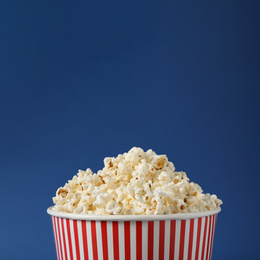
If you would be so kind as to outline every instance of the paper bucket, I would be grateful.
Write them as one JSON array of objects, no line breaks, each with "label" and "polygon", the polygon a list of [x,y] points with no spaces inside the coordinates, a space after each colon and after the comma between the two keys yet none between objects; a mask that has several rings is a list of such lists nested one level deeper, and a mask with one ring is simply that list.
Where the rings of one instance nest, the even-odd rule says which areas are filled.
[{"label": "paper bucket", "polygon": [[51,216],[52,220],[57,256],[58,260],[76,259],[85,260],[152,260],[207,260],[211,259],[217,215],[221,210],[220,208],[206,212],[194,213],[188,213],[165,215],[112,215],[86,215],[58,212],[53,211],[51,206],[47,211]]}]

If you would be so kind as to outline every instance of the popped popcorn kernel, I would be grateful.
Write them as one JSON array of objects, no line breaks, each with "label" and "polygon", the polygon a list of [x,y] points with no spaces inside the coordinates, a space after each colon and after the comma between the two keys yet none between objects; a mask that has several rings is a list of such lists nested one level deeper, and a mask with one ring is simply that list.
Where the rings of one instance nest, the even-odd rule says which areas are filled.
[{"label": "popped popcorn kernel", "polygon": [[89,168],[85,171],[80,170],[64,187],[60,187],[53,198],[54,205],[53,210],[70,213],[83,214],[116,215],[156,215],[182,213],[207,211],[217,208],[223,203],[215,194],[211,195],[208,193],[204,194],[200,186],[194,182],[190,182],[185,172],[176,172],[173,162],[168,161],[167,155],[157,155],[154,151],[150,149],[146,152],[142,149],[134,146],[128,153],[120,154],[116,157],[106,157],[104,160],[104,168],[96,173],[93,173]]}]

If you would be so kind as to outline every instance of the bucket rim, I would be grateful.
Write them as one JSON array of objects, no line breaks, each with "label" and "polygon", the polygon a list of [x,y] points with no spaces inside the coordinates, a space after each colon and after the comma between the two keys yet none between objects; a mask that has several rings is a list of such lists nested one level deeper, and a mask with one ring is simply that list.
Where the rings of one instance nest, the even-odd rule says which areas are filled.
[{"label": "bucket rim", "polygon": [[52,210],[54,206],[52,206],[47,209],[47,213],[52,216],[76,220],[85,220],[106,221],[148,221],[169,220],[182,220],[199,218],[207,216],[209,216],[217,214],[221,211],[221,207],[217,207],[216,209],[194,213],[178,213],[174,214],[156,215],[99,215],[77,214],[73,213],[59,212]]}]

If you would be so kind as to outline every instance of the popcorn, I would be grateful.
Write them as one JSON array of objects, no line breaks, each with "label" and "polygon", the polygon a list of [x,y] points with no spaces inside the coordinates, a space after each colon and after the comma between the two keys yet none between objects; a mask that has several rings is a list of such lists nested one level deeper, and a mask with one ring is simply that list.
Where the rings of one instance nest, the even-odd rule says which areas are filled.
[{"label": "popcorn", "polygon": [[201,187],[197,184],[190,182],[185,172],[176,172],[173,162],[169,162],[166,155],[158,155],[150,149],[145,153],[141,148],[133,147],[128,153],[120,154],[116,157],[108,157],[104,159],[104,168],[95,174],[89,168],[85,171],[79,170],[78,174],[57,190],[56,195],[53,199],[54,205],[53,210],[71,213],[82,214],[121,215],[154,215],[182,213],[207,211],[214,209],[221,205],[222,201],[215,195],[203,194]]}]

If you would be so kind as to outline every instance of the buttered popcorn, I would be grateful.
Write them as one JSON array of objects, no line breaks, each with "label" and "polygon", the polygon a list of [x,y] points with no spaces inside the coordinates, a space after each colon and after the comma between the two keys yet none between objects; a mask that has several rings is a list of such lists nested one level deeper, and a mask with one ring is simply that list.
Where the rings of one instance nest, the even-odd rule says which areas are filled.
[{"label": "buttered popcorn", "polygon": [[116,157],[108,157],[104,159],[104,168],[95,174],[89,169],[85,171],[80,170],[65,186],[58,189],[56,195],[53,199],[54,205],[53,210],[71,213],[84,214],[119,215],[154,215],[208,211],[216,208],[223,203],[216,195],[204,194],[200,186],[196,183],[190,182],[185,172],[177,172],[172,162],[169,162],[166,155],[158,155],[150,149],[146,153],[140,148],[134,147],[128,153],[120,154]]}]

